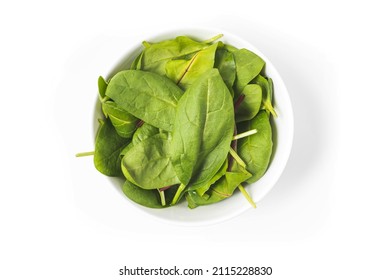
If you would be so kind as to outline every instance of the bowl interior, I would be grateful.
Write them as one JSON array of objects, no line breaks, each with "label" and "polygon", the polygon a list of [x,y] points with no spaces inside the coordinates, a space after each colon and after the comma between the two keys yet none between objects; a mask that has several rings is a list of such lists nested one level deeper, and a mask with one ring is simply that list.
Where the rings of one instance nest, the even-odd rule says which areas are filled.
[{"label": "bowl interior", "polygon": [[[224,31],[211,29],[202,29],[194,28],[166,32],[158,35],[145,38],[146,41],[155,42],[176,37],[182,35],[186,35],[192,38],[200,40],[205,40],[219,34],[225,35],[220,40],[235,47],[248,49],[259,55],[266,63],[265,74],[273,79],[274,85],[274,106],[279,116],[272,119],[273,130],[274,150],[268,170],[259,181],[246,187],[248,192],[256,203],[260,201],[270,190],[273,187],[280,176],[287,162],[291,150],[293,135],[293,114],[290,99],[286,88],[279,74],[275,68],[265,55],[255,47],[246,41],[234,35]],[[236,216],[252,207],[240,193],[236,192],[232,197],[218,203],[202,207],[198,207],[192,210],[187,207],[186,203],[181,203],[176,206],[163,209],[152,209],[144,207],[135,203],[130,200],[122,193],[123,198],[129,201],[129,211],[136,209],[148,214],[156,218],[170,223],[184,225],[207,225],[221,222]],[[136,42],[134,46],[117,62],[107,74],[105,78],[110,78],[121,70],[128,69],[131,63],[134,59],[142,50],[141,42]],[[116,187],[123,183],[115,179],[109,179]],[[97,109],[95,119],[101,111]],[[95,135],[97,127],[95,125],[93,133]]]}]

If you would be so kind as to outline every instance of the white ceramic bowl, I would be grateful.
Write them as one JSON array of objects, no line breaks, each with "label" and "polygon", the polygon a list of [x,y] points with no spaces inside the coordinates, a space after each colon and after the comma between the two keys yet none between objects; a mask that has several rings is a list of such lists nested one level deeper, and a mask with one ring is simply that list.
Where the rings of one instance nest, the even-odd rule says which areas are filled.
[{"label": "white ceramic bowl", "polygon": [[[293,113],[289,96],[286,88],[278,72],[272,64],[263,53],[254,46],[235,35],[229,33],[221,30],[192,28],[190,29],[181,29],[157,34],[144,40],[151,42],[156,42],[167,39],[171,39],[180,35],[186,35],[199,40],[205,40],[219,34],[225,35],[219,40],[239,48],[245,48],[252,51],[260,56],[266,63],[265,74],[273,79],[274,87],[274,104],[278,117],[272,119],[273,130],[274,150],[268,170],[259,181],[246,187],[246,189],[252,198],[256,203],[260,202],[275,184],[282,173],[284,169],[288,159],[292,145],[293,137]],[[208,225],[224,221],[240,214],[252,207],[240,193],[236,192],[232,197],[218,203],[206,206],[201,206],[191,210],[187,206],[186,202],[180,204],[176,206],[163,209],[152,209],[144,207],[135,203],[130,200],[123,194],[123,198],[128,200],[129,206],[128,211],[140,210],[154,217],[167,222],[180,225],[192,226],[201,225]],[[118,61],[106,75],[107,78],[112,76],[119,71],[123,69],[128,69],[132,60],[139,54],[142,48],[141,42],[135,42],[135,44],[123,58]],[[118,180],[111,180],[113,184],[118,184]]]}]

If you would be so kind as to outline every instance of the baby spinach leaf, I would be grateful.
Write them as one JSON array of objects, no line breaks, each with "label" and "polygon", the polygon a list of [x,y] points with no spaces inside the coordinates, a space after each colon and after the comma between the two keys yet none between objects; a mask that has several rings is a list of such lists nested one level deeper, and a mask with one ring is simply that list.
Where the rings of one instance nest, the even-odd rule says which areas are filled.
[{"label": "baby spinach leaf", "polygon": [[275,117],[277,117],[277,114],[274,109],[272,104],[273,94],[273,82],[271,78],[269,78],[267,79],[268,83],[268,88],[267,95],[266,99],[263,104],[265,109]]},{"label": "baby spinach leaf", "polygon": [[187,189],[189,190],[187,191],[196,190],[197,194],[201,196],[203,196],[209,189],[212,184],[213,184],[222,177],[226,173],[228,166],[228,162],[226,159],[224,163],[218,171],[209,181],[202,185],[198,185],[195,189],[193,186],[191,186]]},{"label": "baby spinach leaf", "polygon": [[99,76],[98,81],[98,89],[100,100],[103,100],[105,98],[105,94],[107,86],[107,82],[105,80],[102,76]]},{"label": "baby spinach leaf", "polygon": [[153,73],[137,70],[128,70],[117,73],[111,80],[106,91],[106,95],[113,99],[119,106],[134,116],[154,126],[168,131],[172,131],[174,122],[177,103],[182,94],[182,90],[173,82],[167,78]]},{"label": "baby spinach leaf", "polygon": [[130,67],[130,70],[141,70],[142,68],[142,59],[144,52],[143,50],[139,55],[135,58]]},{"label": "baby spinach leaf", "polygon": [[260,73],[266,63],[257,55],[250,51],[246,49],[241,49],[234,52],[233,53],[236,65],[236,69],[237,73],[236,75],[235,88],[237,94],[241,93],[246,85],[250,82]]},{"label": "baby spinach leaf", "polygon": [[170,158],[170,141],[166,134],[158,134],[136,144],[128,150],[122,161],[122,170],[128,180],[145,189],[154,189],[176,184],[180,183],[173,168]]},{"label": "baby spinach leaf", "polygon": [[194,208],[198,206],[212,204],[220,201],[230,197],[238,186],[240,184],[252,176],[250,173],[244,169],[240,169],[233,172],[228,172],[222,177],[214,184],[210,188],[206,195],[201,196],[195,191],[190,191],[186,194],[186,198],[188,203],[189,208]]},{"label": "baby spinach leaf", "polygon": [[229,150],[234,128],[234,115],[232,98],[229,91],[226,86],[217,69],[211,69],[203,74],[185,93],[178,103],[175,123],[172,135],[172,161],[174,168],[181,183],[185,185],[191,183],[195,187],[198,185],[203,185],[211,179],[223,164],[227,156]]},{"label": "baby spinach leaf", "polygon": [[121,157],[125,156],[126,154],[130,149],[130,148],[134,146],[132,142],[131,142],[127,144],[122,150],[120,154]]},{"label": "baby spinach leaf", "polygon": [[255,77],[255,79],[251,82],[261,86],[263,92],[263,96],[261,108],[272,114],[275,118],[277,115],[272,104],[273,86],[273,82],[271,78],[266,78],[261,75],[259,75]]},{"label": "baby spinach leaf", "polygon": [[266,78],[260,74],[259,73],[251,82],[252,84],[256,84],[260,86],[262,89],[265,98],[266,97],[267,97],[269,93],[268,92],[268,82]]},{"label": "baby spinach leaf", "polygon": [[239,131],[242,132],[257,128],[257,133],[238,140],[238,153],[247,166],[245,167],[253,176],[246,181],[251,184],[261,178],[265,172],[267,170],[272,152],[273,143],[272,138],[272,128],[269,119],[269,114],[262,109],[257,116],[251,120],[241,123],[240,122]]},{"label": "baby spinach leaf", "polygon": [[146,123],[145,123],[135,131],[132,138],[132,142],[128,145],[122,150],[121,155],[124,156],[131,147],[148,138],[158,134],[166,134],[168,133],[164,131]]},{"label": "baby spinach leaf", "polygon": [[232,88],[235,80],[236,72],[236,68],[233,54],[224,48],[218,48],[216,52],[215,60],[215,64],[214,67],[218,69],[220,73],[221,76],[228,87],[228,88]]},{"label": "baby spinach leaf", "polygon": [[168,135],[167,132],[163,132],[162,130],[151,125],[146,123],[144,123],[141,127],[137,129],[137,130],[134,134],[132,142],[135,145],[149,138],[158,134],[163,134]]},{"label": "baby spinach leaf", "polygon": [[244,89],[242,93],[245,97],[238,107],[236,113],[236,122],[240,122],[242,121],[249,120],[256,116],[260,109],[260,108],[262,101],[262,90],[260,86],[256,84],[248,84]]},{"label": "baby spinach leaf", "polygon": [[121,163],[120,154],[122,149],[129,143],[129,139],[123,138],[117,134],[114,127],[108,119],[105,119],[101,124],[96,137],[95,143],[94,164],[97,170],[104,174],[108,176],[122,176],[121,167]]},{"label": "baby spinach leaf", "polygon": [[218,43],[212,45],[197,52],[193,55],[191,59],[187,60],[181,59],[177,59],[168,61],[166,65],[166,75],[177,84],[181,86],[181,88],[186,89],[192,84],[206,71],[213,68],[214,64],[214,58]]},{"label": "baby spinach leaf", "polygon": [[172,40],[167,40],[156,43],[151,44],[145,48],[143,57],[142,58],[142,64],[143,70],[150,71],[161,75],[165,75],[166,63],[172,59],[181,57],[189,54],[194,53],[208,46],[207,43],[198,42],[188,37],[184,36],[179,36]]},{"label": "baby spinach leaf", "polygon": [[166,203],[164,207],[162,204],[161,198],[157,189],[149,190],[143,189],[129,181],[127,181],[123,184],[122,189],[123,193],[131,200],[140,205],[151,208],[164,208],[169,207],[175,193],[177,189],[177,186],[173,186],[164,191]]},{"label": "baby spinach leaf", "polygon": [[129,181],[126,181],[122,187],[123,192],[128,198],[136,203],[146,207],[153,208],[163,208],[158,191],[159,190],[149,190],[143,189],[137,186]]},{"label": "baby spinach leaf", "polygon": [[166,63],[166,76],[177,84],[179,84],[180,76],[181,78],[184,74],[190,62],[196,55],[197,54],[186,57],[182,58],[184,59],[179,59],[171,60]]},{"label": "baby spinach leaf", "polygon": [[212,37],[208,39],[201,41],[203,43],[212,43],[223,37],[223,34],[219,34],[217,35]]},{"label": "baby spinach leaf", "polygon": [[139,120],[123,109],[117,106],[116,102],[108,101],[101,104],[104,112],[110,119],[117,133],[122,137],[126,138],[130,138],[133,134],[136,129],[137,124]]}]

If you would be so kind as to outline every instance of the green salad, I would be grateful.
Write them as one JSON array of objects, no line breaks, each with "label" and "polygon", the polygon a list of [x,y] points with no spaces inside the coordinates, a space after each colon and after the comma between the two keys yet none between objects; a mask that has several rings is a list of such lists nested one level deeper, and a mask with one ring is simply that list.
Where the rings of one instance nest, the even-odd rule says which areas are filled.
[{"label": "green salad", "polygon": [[105,175],[123,178],[122,190],[129,199],[144,206],[154,208],[162,208],[176,205],[185,200],[190,208],[216,203],[230,197],[238,189],[255,208],[255,204],[245,189],[245,185],[253,183],[260,179],[268,168],[273,149],[271,118],[277,116],[272,104],[273,88],[272,79],[264,75],[265,61],[250,50],[237,48],[219,41],[221,34],[205,41],[198,41],[186,36],[180,36],[173,39],[156,42],[143,42],[143,50],[132,62],[128,70],[120,71],[107,81],[102,77],[98,78],[99,99],[103,116],[99,121],[100,126],[96,135],[94,152],[80,153],[76,156],[93,155],[95,168]]}]

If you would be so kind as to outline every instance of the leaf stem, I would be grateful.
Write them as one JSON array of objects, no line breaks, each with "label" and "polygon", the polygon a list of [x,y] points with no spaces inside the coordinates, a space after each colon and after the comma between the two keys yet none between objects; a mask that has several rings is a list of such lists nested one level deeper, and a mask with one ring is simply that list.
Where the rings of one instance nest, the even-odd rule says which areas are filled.
[{"label": "leaf stem", "polygon": [[258,132],[257,129],[251,129],[253,130],[246,131],[246,132],[235,135],[232,140],[235,140],[243,138],[257,133]]},{"label": "leaf stem", "polygon": [[223,38],[223,34],[219,34],[215,36],[202,42],[202,43],[206,43],[205,44],[213,42],[221,38],[222,36]]},{"label": "leaf stem", "polygon": [[160,195],[162,207],[163,206],[167,205],[166,204],[165,195],[164,191],[158,190],[158,191]]},{"label": "leaf stem", "polygon": [[196,59],[199,53],[198,51],[191,59],[188,65],[184,70],[180,77],[176,83],[178,85],[180,84],[183,79],[190,69],[193,63]]},{"label": "leaf stem", "polygon": [[[234,158],[230,155],[228,157],[228,166],[227,170],[230,172],[232,168],[233,164],[233,162]],[[231,144],[231,148],[235,151],[237,151],[237,140],[232,140]],[[234,127],[234,131],[233,138],[237,133],[237,127],[235,123]]]},{"label": "leaf stem", "polygon": [[148,42],[147,41],[143,41],[142,44],[145,48],[147,48],[151,46],[152,45]]},{"label": "leaf stem", "polygon": [[256,205],[248,193],[242,185],[240,184],[238,187],[240,191],[251,205],[252,205],[253,208],[256,208]]},{"label": "leaf stem", "polygon": [[177,203],[180,196],[180,195],[185,188],[185,185],[184,184],[180,184],[179,188],[177,190],[173,199],[171,203],[171,205],[175,205]]},{"label": "leaf stem", "polygon": [[78,153],[77,152],[76,157],[81,157],[94,155],[94,151],[89,151],[91,152],[86,152]]},{"label": "leaf stem", "polygon": [[158,190],[163,191],[164,191],[168,189],[174,185],[169,185],[164,187],[163,187]]},{"label": "leaf stem", "polygon": [[270,112],[272,116],[276,118],[277,116],[278,118],[278,116],[272,105],[270,101],[266,101],[264,104],[264,108],[269,112]]},{"label": "leaf stem", "polygon": [[137,128],[140,128],[144,123],[144,121],[143,120],[139,120],[136,125]]},{"label": "leaf stem", "polygon": [[243,167],[244,168],[246,168],[246,164],[245,163],[239,156],[234,149],[233,150],[231,146],[229,152],[239,165]]},{"label": "leaf stem", "polygon": [[237,99],[234,104],[234,111],[235,113],[238,109],[238,108],[245,98],[245,95],[243,94],[241,94]]}]

